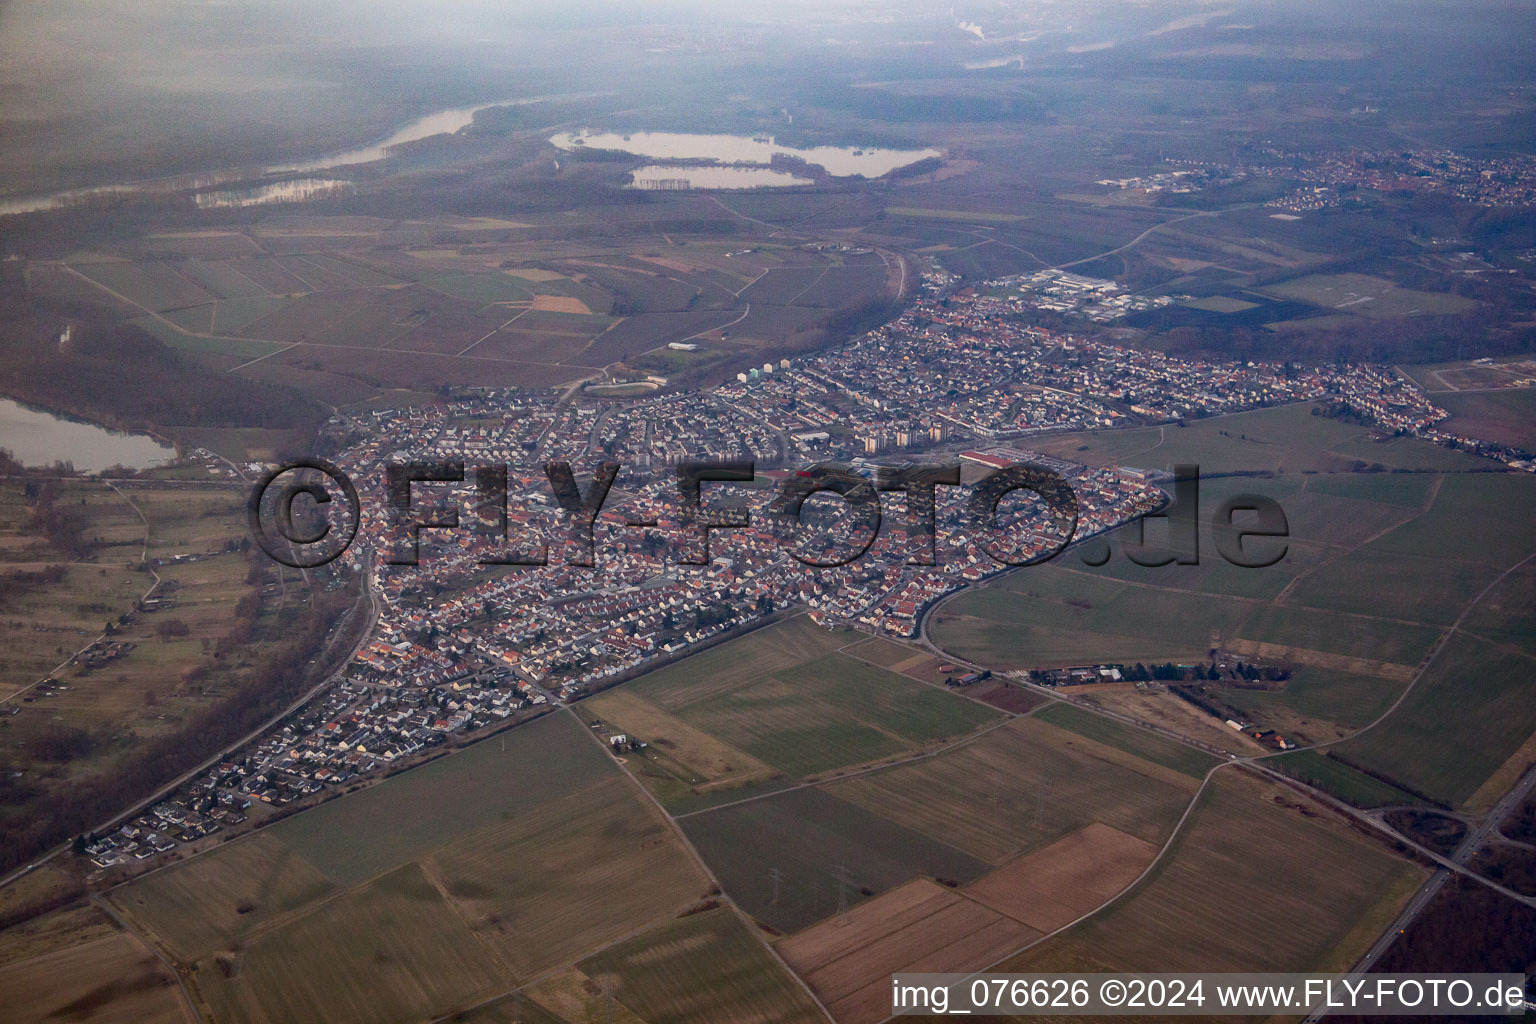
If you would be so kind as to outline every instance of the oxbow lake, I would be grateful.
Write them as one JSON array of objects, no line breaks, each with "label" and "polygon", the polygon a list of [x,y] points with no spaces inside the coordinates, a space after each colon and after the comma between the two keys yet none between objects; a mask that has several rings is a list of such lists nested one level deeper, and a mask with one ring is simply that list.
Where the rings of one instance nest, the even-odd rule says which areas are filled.
[{"label": "oxbow lake", "polygon": [[7,399],[0,399],[0,448],[8,449],[18,461],[29,466],[45,466],[68,461],[79,472],[96,473],[114,466],[145,469],[168,463],[176,457],[175,448],[147,435],[118,432],[85,422],[66,418]]},{"label": "oxbow lake", "polygon": [[939,157],[942,153],[933,149],[905,150],[859,147],[818,146],[803,149],[780,144],[771,136],[750,136],[662,132],[604,133],[556,133],[549,142],[567,151],[582,148],[618,151],[652,159],[713,161],[722,164],[749,164],[767,166],[775,156],[792,157],[823,168],[834,177],[860,176],[874,178],[925,159]]}]

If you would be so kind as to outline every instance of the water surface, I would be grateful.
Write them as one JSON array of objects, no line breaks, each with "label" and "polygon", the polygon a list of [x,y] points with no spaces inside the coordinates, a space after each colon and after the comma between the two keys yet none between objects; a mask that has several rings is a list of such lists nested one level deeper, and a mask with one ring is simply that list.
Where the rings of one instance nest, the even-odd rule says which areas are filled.
[{"label": "water surface", "polygon": [[299,202],[338,194],[351,188],[351,183],[345,180],[324,178],[302,178],[252,188],[199,193],[194,198],[197,206],[203,209],[245,207],[272,203]]},{"label": "water surface", "polygon": [[85,422],[66,418],[7,399],[0,399],[0,447],[9,450],[14,458],[28,466],[48,466],[58,462],[70,462],[77,471],[95,473],[116,466],[144,469],[168,463],[176,457],[175,448],[147,435],[118,432]]},{"label": "water surface", "polygon": [[687,160],[712,160],[725,164],[746,164],[769,165],[775,156],[789,156],[822,168],[835,177],[859,176],[873,178],[924,159],[941,156],[935,149],[905,150],[859,147],[820,146],[802,149],[780,144],[773,137],[661,132],[636,132],[630,133],[558,133],[549,139],[555,146],[567,150],[586,148],[620,151],[654,159]]}]

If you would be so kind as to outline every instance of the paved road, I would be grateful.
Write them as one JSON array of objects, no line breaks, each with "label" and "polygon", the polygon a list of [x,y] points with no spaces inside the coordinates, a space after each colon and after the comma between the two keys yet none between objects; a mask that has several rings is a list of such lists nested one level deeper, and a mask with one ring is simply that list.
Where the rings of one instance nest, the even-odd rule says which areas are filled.
[{"label": "paved road", "polygon": [[[1398,917],[1350,972],[1351,976],[1363,975],[1387,952],[1397,939],[1433,900],[1454,872],[1442,866],[1410,900]],[[1497,833],[1499,825],[1536,787],[1536,766],[1533,766],[1509,792],[1468,833],[1449,859],[1457,864],[1466,864],[1489,837]],[[1309,1023],[1320,1020],[1327,1014],[1326,1008],[1314,1010],[1306,1019]]]}]

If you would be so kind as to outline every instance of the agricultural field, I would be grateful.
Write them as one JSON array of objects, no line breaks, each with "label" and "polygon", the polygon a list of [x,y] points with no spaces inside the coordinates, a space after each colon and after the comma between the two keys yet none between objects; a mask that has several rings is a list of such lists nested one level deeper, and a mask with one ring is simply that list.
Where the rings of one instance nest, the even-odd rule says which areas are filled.
[{"label": "agricultural field", "polygon": [[1524,387],[1499,390],[1434,394],[1433,401],[1452,415],[1444,424],[1445,428],[1467,436],[1530,450],[1536,449],[1536,388]]},{"label": "agricultural field", "polygon": [[803,615],[760,630],[647,675],[581,705],[582,712],[651,745],[647,750],[629,756],[627,767],[672,810],[685,810],[743,795],[732,791],[781,779],[781,784],[820,776],[950,742],[998,719],[998,714],[972,701],[838,650],[860,638],[850,630],[823,630]]},{"label": "agricultural field", "polygon": [[1516,568],[1489,589],[1463,622],[1463,629],[1469,634],[1503,645],[1517,648],[1536,656],[1536,632],[1531,625],[1536,619],[1536,566],[1528,562]]},{"label": "agricultural field", "polygon": [[669,827],[639,796],[631,783],[615,773],[598,783],[482,830],[433,853],[422,864],[461,915],[476,928],[480,941],[498,953],[517,979],[526,980],[598,946],[638,924],[680,911],[705,895],[710,882],[679,847]]},{"label": "agricultural field", "polygon": [[1070,731],[1097,742],[1125,751],[1153,764],[1167,768],[1193,779],[1201,779],[1217,761],[1209,754],[1104,717],[1086,712],[1065,703],[1055,703],[1041,709],[1033,718]]},{"label": "agricultural field", "polygon": [[916,670],[937,668],[938,658],[923,650],[881,637],[872,637],[845,649],[844,653],[864,661],[899,672],[919,674]]},{"label": "agricultural field", "polygon": [[280,1021],[315,1013],[325,1019],[412,1020],[490,1001],[649,922],[669,920],[707,896],[709,881],[677,842],[670,827],[571,716],[555,713],[366,789],[318,806],[212,851],[141,878],[111,893],[113,905],[194,969],[189,981],[218,1020]]},{"label": "agricultural field", "polygon": [[1012,861],[964,887],[965,896],[1026,925],[1041,935],[1054,932],[1089,913],[1130,885],[1151,865],[1160,847],[1095,821],[1040,849]]},{"label": "agricultural field", "polygon": [[14,922],[0,931],[0,966],[28,959],[114,933],[120,929],[105,913],[83,901],[84,887],[77,871],[61,859],[37,867],[0,888],[0,921]]},{"label": "agricultural field", "polygon": [[[1279,690],[1226,687],[1221,688],[1222,699],[1236,709],[1289,735],[1299,731],[1304,735],[1316,734],[1319,740],[1341,739],[1373,721],[1386,711],[1405,680],[1402,671],[1394,670],[1393,676],[1338,671],[1309,663]],[[1261,656],[1268,657],[1266,644],[1260,651]],[[1281,653],[1277,658],[1283,660],[1290,655]]]},{"label": "agricultural field", "polygon": [[[1496,642],[1528,649],[1529,573],[1521,569],[1476,600],[1505,571],[1536,551],[1536,526],[1505,512],[1536,499],[1536,482],[1522,474],[1453,471],[1423,444],[1395,445],[1389,459],[1421,472],[1307,472],[1319,466],[1268,450],[1301,444],[1341,455],[1370,444],[1364,431],[1288,407],[1166,430],[1163,446],[1140,452],[1124,437],[1106,437],[1109,459],[1144,465],[1189,458],[1232,468],[1233,451],[1268,451],[1276,476],[1202,482],[1203,509],[1240,489],[1272,496],[1285,509],[1290,529],[1285,557],[1271,568],[1241,569],[1227,564],[1211,549],[1207,525],[1201,524],[1201,565],[1143,568],[1122,555],[1135,527],[1109,538],[1110,561],[1097,569],[1068,553],[1052,564],[1023,570],[945,603],[933,621],[937,642],[958,655],[994,668],[1032,668],[1104,663],[1201,663],[1213,649],[1291,673],[1284,682],[1261,689],[1206,685],[1206,690],[1264,726],[1311,743],[1342,740],[1381,717],[1402,693],[1449,627],[1467,610],[1466,625],[1405,704],[1358,742],[1341,745],[1339,753],[1413,792],[1454,804],[1466,799],[1536,731],[1536,720],[1507,704],[1521,656],[1500,651]],[[1089,694],[1093,702],[1144,718],[1159,696],[1123,689]],[[1406,751],[1425,744],[1446,752],[1439,768]],[[1206,741],[1224,745],[1217,727],[1199,732]],[[1483,704],[1464,700],[1468,686],[1486,694]],[[1417,766],[1399,777],[1396,767],[1411,759]],[[1147,528],[1153,544],[1164,535]]]},{"label": "agricultural field", "polygon": [[[1032,442],[1032,446],[1043,453],[1092,465],[1116,464],[1165,469],[1180,463],[1200,465],[1203,474],[1262,474],[1351,473],[1377,463],[1391,470],[1484,470],[1487,464],[1478,459],[1411,438],[1378,439],[1363,428],[1312,412],[1313,404],[1296,404],[1192,421],[1186,426],[1146,427],[1112,431],[1067,433]],[[1251,480],[1252,489],[1261,492],[1269,480]]]},{"label": "agricultural field", "polygon": [[685,702],[674,713],[684,721],[744,751],[792,778],[805,778],[887,758],[924,746],[948,742],[996,719],[994,713],[964,699],[835,652],[758,679],[750,687]]},{"label": "agricultural field", "polygon": [[1401,706],[1374,728],[1333,748],[1349,761],[1366,766],[1416,791],[1454,806],[1462,804],[1536,732],[1536,711],[1529,693],[1530,657],[1460,633],[1453,635]]},{"label": "agricultural field", "polygon": [[631,756],[648,759],[650,764],[638,770],[644,775],[652,767],[671,774],[679,784],[685,783],[702,791],[734,788],[773,777],[777,772],[765,763],[668,714],[655,704],[640,697],[627,688],[620,688],[587,701],[582,706],[583,712],[597,717],[618,731],[634,737],[642,737],[651,749]]},{"label": "agricultural field", "polygon": [[1367,808],[1385,806],[1410,805],[1422,802],[1419,798],[1384,781],[1366,774],[1336,758],[1330,757],[1318,750],[1302,750],[1278,756],[1271,763],[1276,769],[1354,805]]},{"label": "agricultural field", "polygon": [[706,1024],[722,1021],[744,1024],[796,1024],[821,1020],[821,1015],[811,1000],[739,916],[727,908],[717,908],[694,913],[666,923],[581,961],[577,967],[589,978],[602,979],[613,998],[642,1021]]},{"label": "agricultural field", "polygon": [[[1145,839],[1161,841],[1193,794],[1198,780],[1123,751],[1109,744],[1040,720],[1043,711],[1013,721],[979,739],[945,754],[844,780],[825,787],[826,792],[997,866],[1096,821]],[[1175,750],[1175,745],[1152,737],[1151,743]],[[1084,718],[1100,719],[1080,711]]]},{"label": "agricultural field", "polygon": [[5,1007],[5,1019],[12,1024],[43,1024],[50,1021],[87,1020],[101,1024],[189,1024],[192,1020],[171,973],[136,938],[119,931],[25,960],[0,967],[0,1005]]},{"label": "agricultural field", "polygon": [[149,931],[167,945],[179,959],[190,963],[217,950],[239,945],[245,936],[271,920],[282,917],[339,891],[339,887],[284,842],[262,832],[242,841],[221,846],[174,869],[151,873],[113,896]]},{"label": "agricultural field", "polygon": [[814,787],[794,790],[679,818],[684,831],[733,900],[752,917],[779,932],[793,932],[837,912],[840,905],[856,906],[877,894],[920,875],[963,883],[986,873],[990,865],[946,842],[931,838],[892,817],[871,811]]},{"label": "agricultural field", "polygon": [[835,913],[840,905],[862,906],[888,899],[892,888],[924,875],[949,885],[964,885],[1086,829],[1103,829],[1127,849],[1146,850],[1162,843],[1196,791],[1199,777],[1214,760],[1168,741],[1112,729],[1095,737],[1087,724],[1074,730],[1038,720],[1038,714],[1015,719],[953,749],[815,786],[753,797],[680,817],[680,824],[734,901],[756,919],[781,932],[793,932]]},{"label": "agricultural field", "polygon": [[843,914],[779,941],[777,951],[808,983],[839,1024],[875,1024],[890,1015],[890,975],[899,972],[953,972],[967,970],[997,960],[1039,936],[1039,932],[929,879],[916,879]]},{"label": "agricultural field", "polygon": [[999,968],[1005,970],[1339,971],[1348,968],[1363,947],[1381,931],[1428,872],[1398,858],[1288,790],[1225,772],[1216,775],[1186,828],[1147,879],[1100,913]]},{"label": "agricultural field", "polygon": [[[500,738],[476,744],[452,756],[441,758],[341,800],[332,801],[271,826],[266,830],[339,885],[355,885],[470,835],[484,826],[536,809],[613,775],[611,764],[594,742],[585,740],[565,716],[547,716],[509,733],[503,750]],[[379,837],[361,847],[355,837],[363,835]]]},{"label": "agricultural field", "polygon": [[455,1005],[489,997],[504,984],[505,970],[478,941],[469,924],[451,906],[418,865],[412,863],[313,908],[308,913],[247,937],[239,948],[200,961],[192,980],[218,1020],[242,1023],[306,1019],[339,1020],[418,1020]]},{"label": "agricultural field", "polygon": [[1400,368],[1427,392],[1434,394],[1437,402],[1457,392],[1482,392],[1509,397],[1516,393],[1508,389],[1525,389],[1530,387],[1530,381],[1536,380],[1536,362],[1527,355],[1519,355],[1466,361],[1412,365]]},{"label": "agricultural field", "polygon": [[[34,293],[102,306],[212,369],[291,386],[336,405],[362,401],[391,388],[427,385],[549,386],[570,383],[629,359],[656,362],[668,343],[713,331],[718,346],[683,372],[756,363],[838,309],[856,305],[895,289],[883,260],[871,253],[842,253],[819,238],[634,234],[598,209],[550,225],[458,218],[393,224],[372,218],[275,215],[239,232],[168,233],[27,267],[26,278]],[[719,329],[735,324],[728,344]]]}]

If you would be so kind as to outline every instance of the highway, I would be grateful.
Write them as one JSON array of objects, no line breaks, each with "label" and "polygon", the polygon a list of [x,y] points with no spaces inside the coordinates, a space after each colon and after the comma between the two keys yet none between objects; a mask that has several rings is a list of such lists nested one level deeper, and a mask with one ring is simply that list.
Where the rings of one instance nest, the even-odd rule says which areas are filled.
[{"label": "highway", "polygon": [[[1350,972],[1351,977],[1365,974],[1390,948],[1396,940],[1436,897],[1454,872],[1442,866],[1409,901],[1397,918]],[[1457,864],[1465,864],[1498,829],[1499,825],[1536,787],[1536,766],[1532,766],[1520,780],[1467,834],[1449,859]],[[1307,1023],[1321,1020],[1327,1013],[1326,1008],[1317,1008],[1306,1019]],[[1388,826],[1383,824],[1383,828],[1396,833]]]}]

